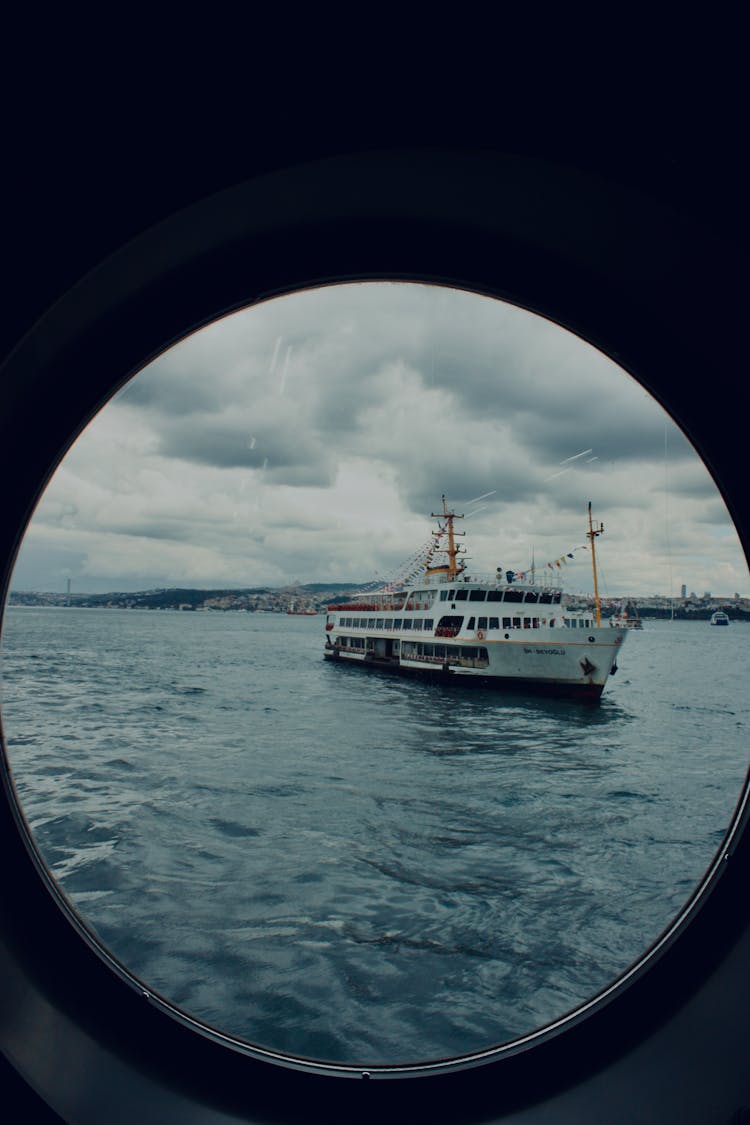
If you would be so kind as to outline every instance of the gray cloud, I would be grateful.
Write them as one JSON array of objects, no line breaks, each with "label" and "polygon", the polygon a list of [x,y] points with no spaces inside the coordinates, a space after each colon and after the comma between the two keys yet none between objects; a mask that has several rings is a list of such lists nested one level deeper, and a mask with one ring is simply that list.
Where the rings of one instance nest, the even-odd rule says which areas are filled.
[{"label": "gray cloud", "polygon": [[[607,525],[612,554],[624,561],[609,568],[623,586],[636,581],[652,590],[664,585],[665,519],[672,529],[671,548],[693,566],[695,557],[720,560],[739,586],[746,571],[724,505],[688,441],[640,386],[606,357],[555,325],[498,301],[446,289],[397,284],[343,285],[268,302],[213,324],[159,357],[116,396],[73,447],[35,516],[35,572],[45,543],[51,559],[67,556],[94,581],[105,572],[138,585],[141,575],[212,585],[322,577],[359,580],[409,555],[429,535],[429,512],[438,510],[441,492],[456,504],[491,490],[485,509],[465,522],[471,555],[480,562],[501,557],[518,566],[532,548],[553,555],[580,539],[589,498]],[[684,575],[690,585],[708,585],[707,579]]]}]

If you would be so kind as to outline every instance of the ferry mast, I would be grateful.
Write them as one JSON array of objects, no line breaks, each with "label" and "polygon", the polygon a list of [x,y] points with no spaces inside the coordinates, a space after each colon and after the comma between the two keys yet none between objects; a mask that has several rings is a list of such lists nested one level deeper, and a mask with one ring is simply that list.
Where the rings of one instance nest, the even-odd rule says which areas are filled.
[{"label": "ferry mast", "polygon": [[588,507],[588,516],[589,530],[586,537],[590,539],[592,562],[595,604],[596,626],[600,628],[601,620],[600,601],[598,587],[598,581],[595,551],[595,537],[603,533],[604,529],[603,524],[599,523],[595,525],[592,520],[591,503],[589,500]]},{"label": "ferry mast", "polygon": [[[432,518],[443,519],[446,524],[433,534],[438,540],[447,531],[448,545],[446,551],[448,558],[448,565],[444,572],[450,581],[463,571],[463,566],[456,561],[460,551],[455,542],[455,538],[464,534],[454,531],[453,521],[457,518],[465,518],[447,509],[446,498],[444,494],[441,496],[443,509],[442,513],[431,513]],[[442,570],[444,568],[433,568]]]}]

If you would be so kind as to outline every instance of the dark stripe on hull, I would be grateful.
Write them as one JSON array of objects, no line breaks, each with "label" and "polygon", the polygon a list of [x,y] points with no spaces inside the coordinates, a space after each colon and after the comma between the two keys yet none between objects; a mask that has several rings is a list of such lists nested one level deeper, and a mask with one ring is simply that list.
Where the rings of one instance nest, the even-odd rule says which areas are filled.
[{"label": "dark stripe on hull", "polygon": [[435,683],[514,692],[532,693],[541,695],[570,697],[595,702],[599,700],[604,686],[590,683],[572,683],[515,677],[504,677],[460,674],[432,667],[423,669],[400,665],[397,661],[374,658],[355,660],[336,654],[324,652],[325,659],[337,663],[390,674],[395,674]]}]

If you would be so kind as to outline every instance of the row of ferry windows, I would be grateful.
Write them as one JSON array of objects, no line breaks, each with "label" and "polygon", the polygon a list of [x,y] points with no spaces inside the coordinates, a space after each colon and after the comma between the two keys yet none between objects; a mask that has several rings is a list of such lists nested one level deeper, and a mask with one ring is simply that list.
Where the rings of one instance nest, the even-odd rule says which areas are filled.
[{"label": "row of ferry windows", "polygon": [[408,659],[423,659],[428,661],[456,663],[463,665],[469,665],[477,663],[488,663],[488,651],[485,647],[460,645],[447,645],[417,642],[405,642],[402,646],[401,656]]},{"label": "row of ferry windows", "polygon": [[342,627],[394,630],[405,630],[432,631],[434,627],[434,619],[392,619],[354,618],[347,617],[339,619]]},{"label": "row of ferry windows", "polygon": [[[438,660],[452,660],[456,662],[464,662],[474,660],[488,661],[488,650],[481,646],[451,645],[416,642],[405,642],[402,646],[401,652],[404,657],[421,657]],[[344,636],[339,638],[337,643],[340,648],[349,649],[356,651],[374,651],[374,640],[365,638]]]},{"label": "row of ferry windows", "polygon": [[440,600],[453,602],[458,601],[483,602],[481,601],[496,602],[503,601],[517,603],[523,602],[529,604],[535,603],[548,604],[559,604],[561,596],[560,591],[527,591],[516,589],[494,590],[472,589],[440,590]]},{"label": "row of ferry windows", "polygon": [[[559,604],[561,599],[561,591],[525,591],[521,589],[491,590],[467,588],[440,590],[439,595],[441,601],[500,602],[535,604]],[[392,608],[406,612],[432,609],[434,594],[424,591],[419,591],[410,595],[406,605],[402,605],[400,600]]]},{"label": "row of ferry windows", "polygon": [[[341,627],[391,630],[402,631],[414,630],[419,631],[432,631],[434,627],[434,619],[387,619],[341,617],[340,622]],[[470,617],[467,626],[467,630],[491,630],[517,628],[537,628],[548,623],[546,618],[541,619],[537,618],[503,617],[500,626],[500,618],[479,616],[478,618]],[[592,628],[592,619],[563,617],[563,625],[570,628]],[[554,625],[555,619],[551,617],[549,624]]]}]

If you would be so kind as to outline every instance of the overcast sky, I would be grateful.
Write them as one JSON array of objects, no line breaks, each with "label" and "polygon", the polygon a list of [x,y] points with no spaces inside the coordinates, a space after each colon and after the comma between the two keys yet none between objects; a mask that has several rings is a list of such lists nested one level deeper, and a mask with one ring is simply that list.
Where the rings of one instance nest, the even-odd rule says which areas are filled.
[{"label": "overcast sky", "polygon": [[[710,476],[682,434],[643,389],[611,361],[570,333],[526,311],[474,294],[413,284],[367,283],[297,293],[229,316],[175,346],[142,371],[99,413],[65,458],[36,510],[15,569],[14,590],[65,590],[68,577],[74,591],[133,590],[171,586],[230,587],[341,580],[362,583],[391,575],[428,540],[442,492],[464,519],[469,570],[520,569],[554,560],[585,542],[587,502],[606,528],[598,543],[604,593],[612,596],[711,590],[715,594],[750,593],[747,568],[733,526]],[[587,552],[576,552],[564,570],[567,589],[592,589]]]}]

